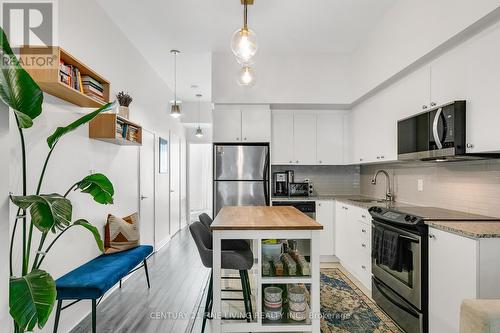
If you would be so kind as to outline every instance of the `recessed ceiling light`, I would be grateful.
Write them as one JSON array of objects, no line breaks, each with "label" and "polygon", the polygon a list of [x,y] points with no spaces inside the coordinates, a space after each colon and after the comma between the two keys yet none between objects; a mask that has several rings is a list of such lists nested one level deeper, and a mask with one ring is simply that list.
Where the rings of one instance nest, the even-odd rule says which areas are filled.
[{"label": "recessed ceiling light", "polygon": [[191,87],[193,89],[197,89],[199,86],[195,84],[192,84]]}]

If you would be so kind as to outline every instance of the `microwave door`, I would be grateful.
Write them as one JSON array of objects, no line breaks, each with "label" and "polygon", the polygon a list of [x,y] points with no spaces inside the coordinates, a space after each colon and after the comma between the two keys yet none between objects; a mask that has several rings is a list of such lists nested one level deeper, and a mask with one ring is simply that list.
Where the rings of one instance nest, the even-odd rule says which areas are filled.
[{"label": "microwave door", "polygon": [[435,145],[435,149],[443,149],[447,135],[448,130],[447,121],[444,113],[442,108],[438,108],[433,118],[432,131],[433,136]]}]

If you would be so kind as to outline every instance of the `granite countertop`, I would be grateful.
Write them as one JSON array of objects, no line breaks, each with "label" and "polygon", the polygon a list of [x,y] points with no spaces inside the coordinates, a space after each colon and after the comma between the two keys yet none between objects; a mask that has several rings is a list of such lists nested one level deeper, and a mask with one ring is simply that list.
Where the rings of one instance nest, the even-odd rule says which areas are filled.
[{"label": "granite countertop", "polygon": [[[500,219],[488,221],[482,220],[489,217],[481,217],[476,220],[472,219],[465,221],[456,221],[448,219],[438,220],[429,220],[424,222],[431,227],[466,237],[478,239],[481,238],[500,238]],[[382,201],[378,199],[371,197],[359,195],[316,195],[318,196],[300,197],[273,197],[272,200],[279,201],[303,201],[326,200],[334,200],[365,209],[375,206],[394,209],[409,208],[409,210],[431,210],[435,208],[421,207],[407,203]],[[367,202],[355,200],[369,200]],[[466,215],[474,216],[471,213]],[[467,213],[459,212],[465,215]]]},{"label": "granite countertop", "polygon": [[500,221],[491,221],[487,222],[483,221],[428,221],[425,223],[431,227],[456,234],[462,236],[473,238],[500,238]]}]

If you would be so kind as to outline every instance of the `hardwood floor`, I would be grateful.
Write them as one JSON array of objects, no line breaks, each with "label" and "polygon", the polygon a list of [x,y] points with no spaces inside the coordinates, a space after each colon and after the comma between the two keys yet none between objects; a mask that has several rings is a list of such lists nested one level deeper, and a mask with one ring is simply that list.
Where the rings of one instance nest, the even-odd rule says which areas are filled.
[{"label": "hardwood floor", "polygon": [[[175,235],[169,243],[147,260],[151,284],[151,288],[148,291],[144,270],[139,270],[123,283],[122,288],[115,291],[97,307],[97,332],[121,333],[170,332],[190,332],[195,319],[193,315],[197,311],[206,287],[210,271],[203,266],[196,248],[188,229],[185,228]],[[91,320],[90,314],[73,329],[71,333],[85,333],[90,332]]]}]

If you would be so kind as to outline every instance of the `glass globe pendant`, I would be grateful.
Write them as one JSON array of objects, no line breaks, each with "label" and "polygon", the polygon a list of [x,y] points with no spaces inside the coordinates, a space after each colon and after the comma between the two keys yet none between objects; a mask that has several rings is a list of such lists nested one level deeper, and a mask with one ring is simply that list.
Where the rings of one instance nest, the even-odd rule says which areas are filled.
[{"label": "glass globe pendant", "polygon": [[258,47],[256,34],[248,28],[247,21],[247,10],[248,4],[252,4],[254,1],[247,0],[243,0],[244,10],[244,21],[243,28],[237,30],[233,35],[231,41],[231,49],[237,60],[240,64],[247,65],[253,63],[253,58],[257,51]]},{"label": "glass globe pendant", "polygon": [[198,128],[196,130],[195,136],[199,138],[203,137],[203,133],[201,128],[199,125]]},{"label": "glass globe pendant", "polygon": [[195,133],[195,136],[199,138],[203,137],[203,133],[200,124],[200,115],[201,103],[201,99],[202,95],[200,94],[196,94],[196,96],[198,99],[198,126]]},{"label": "glass globe pendant", "polygon": [[255,71],[249,66],[245,66],[240,69],[238,76],[238,84],[242,86],[253,86],[255,83]]}]

